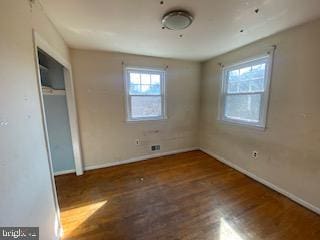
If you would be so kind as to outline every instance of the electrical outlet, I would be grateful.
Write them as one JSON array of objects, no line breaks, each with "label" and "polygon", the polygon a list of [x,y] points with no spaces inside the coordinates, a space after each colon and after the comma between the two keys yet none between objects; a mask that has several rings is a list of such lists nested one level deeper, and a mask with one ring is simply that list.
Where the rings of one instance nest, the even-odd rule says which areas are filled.
[{"label": "electrical outlet", "polygon": [[258,157],[258,151],[254,150],[253,152],[252,150],[251,156],[253,159],[257,159]]},{"label": "electrical outlet", "polygon": [[160,145],[155,145],[151,146],[151,151],[156,151],[160,150]]}]

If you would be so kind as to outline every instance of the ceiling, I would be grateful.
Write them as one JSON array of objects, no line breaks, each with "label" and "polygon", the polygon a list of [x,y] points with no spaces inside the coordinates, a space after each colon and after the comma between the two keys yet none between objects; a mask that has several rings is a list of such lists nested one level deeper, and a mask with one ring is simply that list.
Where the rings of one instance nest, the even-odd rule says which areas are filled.
[{"label": "ceiling", "polygon": [[[202,61],[216,56],[288,28],[311,20],[320,17],[320,0],[164,0],[164,4],[160,4],[160,0],[41,0],[44,9],[63,37],[69,45],[74,48],[103,50],[153,56]],[[176,8],[189,10],[194,16],[194,22],[189,28],[179,31],[163,30],[161,24],[161,17],[168,11]],[[259,8],[258,14],[254,11]]]}]

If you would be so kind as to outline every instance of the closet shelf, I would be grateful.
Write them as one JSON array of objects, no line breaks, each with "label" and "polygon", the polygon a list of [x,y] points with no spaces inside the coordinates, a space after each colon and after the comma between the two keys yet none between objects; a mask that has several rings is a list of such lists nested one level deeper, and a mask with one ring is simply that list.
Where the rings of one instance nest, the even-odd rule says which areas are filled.
[{"label": "closet shelf", "polygon": [[42,86],[42,89],[43,95],[66,95],[66,91],[64,90],[57,90],[46,86]]},{"label": "closet shelf", "polygon": [[48,71],[48,68],[44,66],[39,64],[40,68],[40,70],[43,70]]}]

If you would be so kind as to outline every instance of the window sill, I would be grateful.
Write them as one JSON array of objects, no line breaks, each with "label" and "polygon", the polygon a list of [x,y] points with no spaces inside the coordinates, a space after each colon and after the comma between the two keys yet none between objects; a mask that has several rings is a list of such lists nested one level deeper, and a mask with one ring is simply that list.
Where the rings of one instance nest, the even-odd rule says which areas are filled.
[{"label": "window sill", "polygon": [[248,129],[262,131],[262,132],[266,131],[266,126],[256,125],[244,122],[232,120],[233,119],[218,119],[218,122],[222,124],[238,127],[242,128],[246,128]]},{"label": "window sill", "polygon": [[144,122],[153,121],[151,122],[158,121],[163,121],[169,119],[166,117],[161,117],[157,118],[142,118],[138,119],[140,118],[136,119],[127,119],[126,122],[131,123],[140,122]]}]

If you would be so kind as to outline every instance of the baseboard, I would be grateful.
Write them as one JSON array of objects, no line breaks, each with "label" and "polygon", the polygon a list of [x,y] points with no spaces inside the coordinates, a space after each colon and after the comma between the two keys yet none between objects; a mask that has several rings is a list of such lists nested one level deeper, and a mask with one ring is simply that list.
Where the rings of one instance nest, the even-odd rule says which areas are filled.
[{"label": "baseboard", "polygon": [[54,173],[54,176],[57,176],[67,174],[73,173],[77,172],[73,169],[71,170],[67,170],[59,171]]},{"label": "baseboard", "polygon": [[320,208],[317,207],[306,201],[287,191],[275,185],[264,179],[259,177],[252,173],[242,168],[235,164],[228,161],[224,158],[223,157],[216,154],[211,151],[202,148],[198,148],[202,151],[213,157],[219,161],[242,173],[255,180],[270,188],[287,197],[295,202],[312,211],[320,215]]},{"label": "baseboard", "polygon": [[59,234],[55,235],[54,239],[57,240],[62,240],[63,233],[63,229],[60,225],[58,229],[58,233]]},{"label": "baseboard", "polygon": [[125,160],[109,163],[97,165],[88,166],[84,167],[84,170],[89,171],[87,170],[91,170],[103,168],[120,165],[125,164],[147,160],[153,158],[170,155],[180,153],[197,150],[199,150],[199,148],[198,147],[194,147],[192,148],[188,148],[176,150],[165,152],[158,153],[146,155],[141,156],[132,158]]}]

